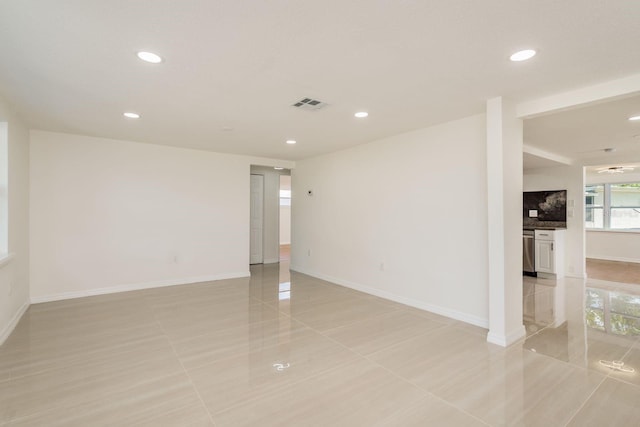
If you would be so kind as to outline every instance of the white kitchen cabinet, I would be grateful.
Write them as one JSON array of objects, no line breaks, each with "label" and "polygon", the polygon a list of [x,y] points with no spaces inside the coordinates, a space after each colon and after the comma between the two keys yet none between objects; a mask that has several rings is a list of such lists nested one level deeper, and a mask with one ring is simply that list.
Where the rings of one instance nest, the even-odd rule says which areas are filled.
[{"label": "white kitchen cabinet", "polygon": [[559,277],[564,276],[564,230],[535,230],[535,269],[537,273],[549,274],[553,274]]},{"label": "white kitchen cabinet", "polygon": [[535,266],[536,272],[555,273],[554,246],[554,241],[546,241],[544,240],[540,241],[536,240],[535,255],[536,259],[535,260],[536,265]]}]

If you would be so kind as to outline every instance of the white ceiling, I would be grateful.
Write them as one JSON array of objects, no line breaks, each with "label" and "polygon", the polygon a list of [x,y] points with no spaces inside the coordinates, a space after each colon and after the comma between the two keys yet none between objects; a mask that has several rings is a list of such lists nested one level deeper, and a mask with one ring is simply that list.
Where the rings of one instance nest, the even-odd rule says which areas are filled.
[{"label": "white ceiling", "polygon": [[543,157],[532,154],[531,153],[523,152],[523,169],[526,170],[541,168],[551,167],[566,166],[566,164],[557,162],[553,160]]},{"label": "white ceiling", "polygon": [[[106,0],[5,0],[0,3],[0,91],[32,128],[294,160],[484,111],[485,99],[500,95],[524,101],[640,72],[640,24],[640,2],[588,0],[542,1],[462,0],[398,1],[338,0],[316,1],[161,0],[147,1]],[[289,105],[307,95],[331,104],[326,109],[314,112],[296,110]],[[507,60],[510,53],[523,48],[538,48],[539,54],[530,61],[516,64]],[[150,50],[166,58],[160,66],[143,63],[134,56],[137,50]],[[121,114],[128,109],[143,114],[139,121],[124,120]],[[369,110],[368,119],[354,119],[354,111]],[[289,137],[300,141],[295,147],[283,144]]]},{"label": "white ceiling", "polygon": [[[568,110],[527,120],[524,123],[524,140],[525,144],[571,159],[577,164],[610,166],[623,165],[630,163],[640,163],[640,121],[629,121],[628,117],[640,115],[640,94],[611,101]],[[605,153],[604,148],[614,148],[613,152]]]}]

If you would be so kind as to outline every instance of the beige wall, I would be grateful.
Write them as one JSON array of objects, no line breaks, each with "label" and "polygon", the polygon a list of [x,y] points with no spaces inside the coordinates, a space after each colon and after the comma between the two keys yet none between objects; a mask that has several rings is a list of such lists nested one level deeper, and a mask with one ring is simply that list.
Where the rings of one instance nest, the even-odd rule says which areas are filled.
[{"label": "beige wall", "polygon": [[[292,269],[391,299],[486,327],[488,323],[488,288],[486,156],[485,115],[478,115],[424,129],[387,138],[335,153],[297,162],[292,175]],[[313,191],[313,196],[307,196],[308,189]]]},{"label": "beige wall", "polygon": [[7,142],[8,186],[7,190],[8,206],[8,252],[12,255],[11,259],[0,266],[0,345],[15,326],[21,315],[28,306],[29,296],[29,135],[25,126],[9,106],[0,99],[0,121],[7,124],[8,137]]},{"label": "beige wall", "polygon": [[31,220],[32,234],[31,257],[31,279],[32,301],[42,301],[141,288],[244,276],[249,275],[249,191],[250,165],[263,159],[131,142],[39,131],[31,131]]}]

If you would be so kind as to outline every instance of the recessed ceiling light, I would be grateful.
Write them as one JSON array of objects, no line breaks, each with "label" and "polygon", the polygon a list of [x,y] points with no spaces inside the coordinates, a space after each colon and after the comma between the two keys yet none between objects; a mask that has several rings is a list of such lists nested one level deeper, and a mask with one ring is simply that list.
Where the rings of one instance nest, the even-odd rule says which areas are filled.
[{"label": "recessed ceiling light", "polygon": [[369,115],[368,114],[367,112],[358,112],[354,114],[356,116],[354,117],[361,118],[365,118]]},{"label": "recessed ceiling light", "polygon": [[275,170],[282,170],[285,168],[281,167],[274,167]]},{"label": "recessed ceiling light", "polygon": [[126,112],[122,114],[127,118],[136,119],[140,118],[140,115],[138,113],[130,112]]},{"label": "recessed ceiling light", "polygon": [[510,56],[510,60],[515,62],[524,61],[529,59],[536,55],[536,51],[531,49],[525,49],[527,50],[522,50],[515,53]]},{"label": "recessed ceiling light", "polygon": [[162,58],[158,55],[151,52],[141,51],[137,53],[138,58],[142,60],[147,62],[156,64],[162,62]]},{"label": "recessed ceiling light", "polygon": [[297,143],[297,141],[293,140],[287,140],[286,143],[292,145]]},{"label": "recessed ceiling light", "polygon": [[636,121],[640,120],[640,115],[636,116],[633,116],[628,118],[629,121]]}]

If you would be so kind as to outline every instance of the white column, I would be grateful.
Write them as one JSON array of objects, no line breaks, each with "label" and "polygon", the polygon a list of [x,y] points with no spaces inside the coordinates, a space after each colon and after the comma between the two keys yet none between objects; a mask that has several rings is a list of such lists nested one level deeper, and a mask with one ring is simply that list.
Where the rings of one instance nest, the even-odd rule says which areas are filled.
[{"label": "white column", "polygon": [[489,332],[486,341],[506,347],[526,335],[522,320],[522,157],[523,136],[522,131],[522,120],[516,117],[515,106],[501,97],[487,100],[487,181],[488,203],[489,315]]}]

